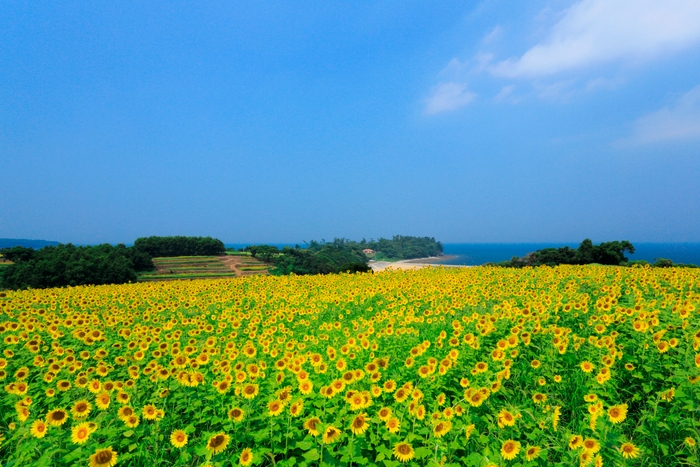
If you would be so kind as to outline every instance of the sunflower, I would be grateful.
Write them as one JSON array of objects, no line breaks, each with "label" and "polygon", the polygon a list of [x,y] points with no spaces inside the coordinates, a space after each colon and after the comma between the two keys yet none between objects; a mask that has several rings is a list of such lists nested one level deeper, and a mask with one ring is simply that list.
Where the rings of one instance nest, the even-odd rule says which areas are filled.
[{"label": "sunflower", "polygon": [[520,450],[520,444],[518,441],[510,440],[503,442],[500,452],[503,458],[507,460],[511,460],[516,457]]},{"label": "sunflower", "polygon": [[387,429],[390,433],[397,433],[400,429],[400,421],[397,417],[393,417],[388,420],[387,420],[385,424]]},{"label": "sunflower", "polygon": [[516,417],[507,410],[502,408],[498,415],[498,425],[501,429],[507,426],[515,426]]},{"label": "sunflower", "polygon": [[530,446],[525,449],[526,461],[530,461],[538,457],[541,452],[541,448],[537,446]]},{"label": "sunflower", "polygon": [[183,430],[179,429],[175,430],[171,433],[170,439],[171,443],[174,447],[179,449],[183,447],[187,444],[188,440],[188,436]]},{"label": "sunflower", "polygon": [[297,417],[301,415],[302,415],[304,407],[304,403],[302,399],[299,399],[290,405],[289,411],[291,416],[293,417]]},{"label": "sunflower", "polygon": [[590,361],[582,361],[580,365],[581,370],[585,372],[586,373],[591,373],[595,367]]},{"label": "sunflower", "polygon": [[388,407],[384,407],[379,410],[378,414],[377,414],[380,420],[385,422],[390,418],[392,414],[392,410]]},{"label": "sunflower", "polygon": [[207,443],[206,448],[210,452],[215,455],[223,451],[227,446],[230,440],[230,436],[222,432],[220,432],[210,437]]},{"label": "sunflower", "polygon": [[145,419],[150,420],[155,420],[158,416],[158,410],[154,405],[150,404],[145,406],[144,406],[142,410],[142,413]]},{"label": "sunflower", "polygon": [[620,452],[624,458],[637,458],[640,453],[640,449],[631,442],[625,442],[619,448]]},{"label": "sunflower", "polygon": [[569,448],[572,449],[576,449],[580,448],[583,444],[583,439],[581,435],[572,435],[570,439],[569,444]]},{"label": "sunflower", "polygon": [[612,423],[617,424],[623,422],[626,418],[628,408],[627,404],[618,405],[608,408],[608,415]]},{"label": "sunflower", "polygon": [[119,391],[116,396],[117,403],[124,404],[122,405],[127,404],[130,400],[130,395],[122,391]]},{"label": "sunflower", "polygon": [[40,420],[35,420],[32,424],[30,430],[30,434],[36,438],[40,439],[46,435],[47,427],[44,421]]},{"label": "sunflower", "polygon": [[110,445],[108,448],[102,449],[98,449],[94,454],[90,456],[90,462],[89,467],[112,467],[116,464],[117,460],[117,453],[113,451],[112,447]]},{"label": "sunflower", "polygon": [[120,407],[117,413],[119,419],[123,421],[134,414],[134,410],[129,406],[122,406],[124,407]]},{"label": "sunflower", "polygon": [[95,403],[99,410],[105,410],[109,407],[111,400],[109,393],[105,392],[100,393],[96,395]]},{"label": "sunflower", "polygon": [[79,400],[72,406],[71,412],[76,419],[81,419],[86,418],[89,414],[91,410],[92,406],[87,400]]},{"label": "sunflower", "polygon": [[132,415],[123,419],[123,421],[126,426],[130,428],[135,428],[140,424],[140,420],[137,415]]},{"label": "sunflower", "polygon": [[687,437],[684,439],[684,443],[688,446],[692,448],[693,447],[697,444],[695,439],[691,437]]},{"label": "sunflower", "polygon": [[411,460],[415,457],[415,453],[410,443],[402,442],[395,445],[393,451],[394,456],[401,462],[407,462]]},{"label": "sunflower", "polygon": [[351,424],[351,430],[354,435],[359,435],[364,433],[368,429],[369,425],[367,421],[367,413],[359,413],[353,420]]},{"label": "sunflower", "polygon": [[305,421],[304,425],[302,426],[313,436],[318,436],[320,433],[319,429],[318,431],[319,426],[318,426],[321,422],[319,418],[315,417],[312,417]]},{"label": "sunflower", "polygon": [[341,434],[340,430],[332,426],[328,426],[324,432],[323,435],[322,439],[324,444],[329,444],[333,442],[339,438]]},{"label": "sunflower", "polygon": [[267,408],[268,406],[268,415],[272,417],[280,415],[284,408],[284,406],[282,402],[278,400],[274,400],[270,402],[269,402]]},{"label": "sunflower", "polygon": [[246,384],[242,389],[242,396],[247,399],[252,399],[256,397],[259,392],[259,388],[257,384]]},{"label": "sunflower", "polygon": [[75,444],[84,444],[88,439],[91,432],[90,427],[88,423],[84,422],[72,427],[71,434],[71,441]]},{"label": "sunflower", "polygon": [[555,432],[557,431],[558,424],[560,420],[561,412],[561,407],[559,406],[555,406],[553,413],[552,425]]},{"label": "sunflower", "polygon": [[583,442],[582,446],[585,451],[588,451],[594,454],[600,451],[601,447],[600,443],[596,440],[591,438],[586,438]]},{"label": "sunflower", "polygon": [[306,381],[302,381],[299,385],[299,390],[302,394],[306,395],[310,394],[313,390],[313,384],[311,381],[305,380]]},{"label": "sunflower", "polygon": [[438,421],[440,422],[436,423],[433,429],[433,433],[437,439],[442,437],[450,431],[452,427],[452,423],[449,421]]},{"label": "sunflower", "polygon": [[535,393],[534,395],[533,393],[532,399],[535,404],[540,404],[546,402],[547,398],[548,397],[544,394],[540,393]]},{"label": "sunflower", "polygon": [[465,436],[467,441],[468,441],[474,431],[475,427],[475,424],[469,424],[465,429]]},{"label": "sunflower", "polygon": [[233,421],[237,423],[242,421],[243,420],[245,415],[245,411],[239,407],[235,407],[228,411],[228,418]]},{"label": "sunflower", "polygon": [[59,409],[54,409],[47,413],[46,419],[47,423],[52,426],[61,426],[66,422],[68,418],[68,414],[65,410]]},{"label": "sunflower", "polygon": [[579,460],[580,458],[580,466],[583,467],[591,463],[594,457],[595,457],[594,453],[593,453],[589,451],[583,450],[580,455]]},{"label": "sunflower", "polygon": [[247,466],[251,464],[253,460],[253,454],[250,448],[245,448],[241,453],[239,459],[239,464],[242,466]]}]

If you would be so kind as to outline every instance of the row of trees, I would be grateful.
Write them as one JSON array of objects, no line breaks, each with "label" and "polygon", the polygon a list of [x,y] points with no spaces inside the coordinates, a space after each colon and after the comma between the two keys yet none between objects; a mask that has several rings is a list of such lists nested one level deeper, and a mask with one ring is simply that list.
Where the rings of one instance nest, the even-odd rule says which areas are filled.
[{"label": "row of trees", "polygon": [[21,247],[8,248],[0,250],[0,254],[14,264],[3,266],[0,270],[0,289],[46,288],[51,287],[126,283],[136,281],[138,273],[155,269],[152,257],[195,256],[211,256],[224,254],[225,246],[220,240],[209,237],[186,237],[182,236],[160,237],[137,238],[132,248],[121,244],[114,246],[107,244],[92,246],[77,246],[70,244],[62,244],[37,249]]},{"label": "row of trees", "polygon": [[17,247],[1,250],[2,256],[14,263],[3,267],[0,277],[0,288],[13,289],[58,287],[92,284],[109,284],[136,281],[138,272],[154,269],[153,262],[148,254],[132,247],[127,247],[122,244],[115,246],[107,244],[92,246],[77,246],[70,244],[63,244],[56,246],[51,246],[36,250],[31,248]]},{"label": "row of trees", "polygon": [[438,256],[443,254],[443,245],[432,237],[419,237],[395,235],[390,239],[382,238],[368,241],[364,239],[358,242],[342,238],[337,238],[330,242],[323,240],[321,242],[311,241],[307,248],[312,251],[318,251],[329,246],[338,249],[357,251],[362,251],[366,249],[372,249],[378,257],[393,260],[399,260],[421,258],[432,256]]},{"label": "row of trees", "polygon": [[351,248],[342,244],[327,244],[319,248],[302,248],[297,245],[293,248],[285,247],[281,250],[277,247],[268,245],[250,246],[246,248],[252,256],[266,262],[274,264],[275,267],[269,271],[274,275],[287,275],[293,273],[298,275],[317,274],[325,274],[345,272],[366,272],[371,270],[367,265],[368,259],[361,250],[355,247]]},{"label": "row of trees", "polygon": [[225,254],[226,249],[224,244],[221,240],[210,237],[165,236],[167,237],[151,236],[147,237],[137,238],[134,243],[134,248],[147,253],[152,257],[200,256],[216,256]]},{"label": "row of trees", "polygon": [[520,258],[515,256],[509,261],[498,263],[499,266],[508,267],[517,267],[547,265],[553,266],[561,264],[582,265],[587,264],[620,265],[628,263],[628,259],[625,255],[626,251],[632,254],[636,251],[634,247],[629,241],[619,241],[603,242],[595,246],[590,239],[584,239],[576,250],[569,247],[555,248],[547,248],[530,253]]},{"label": "row of trees", "polygon": [[255,245],[245,248],[255,257],[261,260],[276,265],[270,272],[277,275],[294,274],[300,275],[309,274],[323,274],[345,272],[363,272],[372,270],[367,264],[370,258],[364,251],[369,249],[374,251],[370,255],[380,259],[393,259],[400,260],[443,255],[443,245],[431,237],[417,237],[396,235],[391,239],[353,241],[345,238],[336,238],[331,242],[311,240],[306,248],[302,248],[298,245],[281,249],[268,245]]}]

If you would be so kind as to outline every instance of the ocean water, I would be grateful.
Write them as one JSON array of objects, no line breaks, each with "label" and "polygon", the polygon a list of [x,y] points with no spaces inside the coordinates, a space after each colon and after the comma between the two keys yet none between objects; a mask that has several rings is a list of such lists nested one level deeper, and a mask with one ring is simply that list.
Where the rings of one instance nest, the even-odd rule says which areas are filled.
[{"label": "ocean water", "polygon": [[[529,243],[507,244],[470,244],[466,243],[460,244],[454,244],[444,244],[444,254],[449,255],[456,255],[457,257],[441,264],[470,265],[479,265],[490,262],[497,262],[509,260],[514,256],[522,257],[528,253],[541,249],[551,247],[557,248],[567,246],[576,249],[579,243]],[[663,258],[670,259],[676,263],[689,263],[700,265],[700,243],[638,243],[632,242],[635,248],[635,254],[627,255],[630,260],[645,260],[653,263],[656,258]]]}]

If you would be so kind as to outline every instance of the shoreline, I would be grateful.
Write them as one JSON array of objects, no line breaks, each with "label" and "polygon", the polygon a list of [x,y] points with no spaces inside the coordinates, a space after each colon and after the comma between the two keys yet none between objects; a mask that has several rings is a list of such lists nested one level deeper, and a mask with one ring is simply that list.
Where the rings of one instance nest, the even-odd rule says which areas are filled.
[{"label": "shoreline", "polygon": [[393,262],[387,261],[380,261],[370,262],[369,265],[373,272],[379,272],[392,269],[395,270],[407,270],[420,269],[428,267],[450,267],[454,268],[473,267],[475,266],[459,265],[439,264],[443,261],[447,261],[456,258],[458,255],[444,255],[442,256],[421,258],[417,258],[408,260],[402,260]]}]

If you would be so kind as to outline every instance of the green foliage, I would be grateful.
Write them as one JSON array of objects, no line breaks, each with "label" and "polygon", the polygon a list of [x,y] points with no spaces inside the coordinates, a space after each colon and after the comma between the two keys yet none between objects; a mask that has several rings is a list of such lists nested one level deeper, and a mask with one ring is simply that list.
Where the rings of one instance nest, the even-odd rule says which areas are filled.
[{"label": "green foliage", "polygon": [[164,237],[152,236],[135,239],[134,248],[146,253],[152,257],[198,256],[216,256],[225,254],[226,249],[222,241],[211,237],[198,237],[172,236]]},{"label": "green foliage", "polygon": [[40,288],[100,284],[124,283],[135,281],[137,271],[153,269],[153,264],[149,256],[144,253],[122,245],[114,246],[107,244],[95,246],[85,246],[77,247],[71,244],[46,247],[39,250],[17,247],[1,251],[3,255],[15,263],[2,269],[0,287],[10,289]]},{"label": "green foliage", "polygon": [[359,251],[366,249],[370,249],[374,251],[377,257],[393,260],[399,260],[420,258],[432,256],[438,256],[443,254],[443,245],[431,237],[417,237],[396,235],[390,239],[382,238],[368,241],[364,239],[359,242],[353,241],[343,238],[335,238],[332,243],[328,243],[323,240],[321,242],[311,241],[308,248],[313,251],[318,251],[326,247],[331,246],[337,249],[341,249]]},{"label": "green foliage", "polygon": [[509,261],[500,262],[497,266],[508,267],[517,267],[546,265],[553,266],[561,264],[578,265],[592,264],[611,265],[620,265],[627,264],[628,258],[624,256],[625,252],[634,253],[636,248],[628,241],[621,241],[603,242],[595,246],[590,239],[585,239],[576,250],[569,247],[555,248],[547,248],[530,253],[521,258],[514,257]]}]

